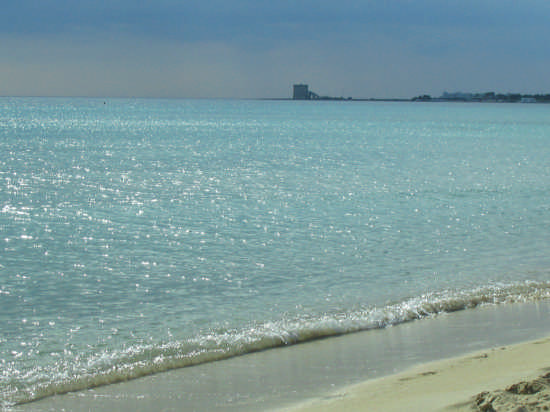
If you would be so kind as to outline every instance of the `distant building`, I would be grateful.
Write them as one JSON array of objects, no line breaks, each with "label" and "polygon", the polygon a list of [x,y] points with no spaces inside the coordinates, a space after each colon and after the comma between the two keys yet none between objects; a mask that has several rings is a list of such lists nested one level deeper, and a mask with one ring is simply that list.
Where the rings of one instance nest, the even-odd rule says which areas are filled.
[{"label": "distant building", "polygon": [[[309,86],[306,84],[293,84],[293,100],[345,100],[341,97],[321,96],[313,91],[309,90]],[[348,100],[352,100],[349,97]]]},{"label": "distant building", "polygon": [[296,84],[294,85],[293,86],[293,99],[296,100],[310,100],[311,98],[311,94],[310,92],[307,84]]}]

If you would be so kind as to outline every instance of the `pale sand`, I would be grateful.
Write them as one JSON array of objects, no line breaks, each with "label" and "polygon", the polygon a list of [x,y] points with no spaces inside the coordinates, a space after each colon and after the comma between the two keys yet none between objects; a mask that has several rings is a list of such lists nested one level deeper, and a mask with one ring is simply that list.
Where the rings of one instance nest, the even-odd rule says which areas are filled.
[{"label": "pale sand", "polygon": [[497,348],[461,357],[424,364],[401,373],[355,385],[335,392],[321,399],[314,400],[283,410],[288,412],[375,411],[391,412],[396,411],[518,411],[516,412],[550,410],[550,337],[540,340]]}]

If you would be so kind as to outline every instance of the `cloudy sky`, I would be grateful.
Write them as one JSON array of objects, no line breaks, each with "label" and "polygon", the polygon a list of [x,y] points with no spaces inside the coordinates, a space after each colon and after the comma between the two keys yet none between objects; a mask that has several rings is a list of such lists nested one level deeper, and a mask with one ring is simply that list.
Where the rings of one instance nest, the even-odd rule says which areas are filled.
[{"label": "cloudy sky", "polygon": [[0,16],[0,95],[128,96],[163,97],[289,97],[293,83],[306,82],[319,94],[360,97],[407,97],[427,93],[438,96],[444,91],[550,93],[550,0],[190,0],[4,0]]}]

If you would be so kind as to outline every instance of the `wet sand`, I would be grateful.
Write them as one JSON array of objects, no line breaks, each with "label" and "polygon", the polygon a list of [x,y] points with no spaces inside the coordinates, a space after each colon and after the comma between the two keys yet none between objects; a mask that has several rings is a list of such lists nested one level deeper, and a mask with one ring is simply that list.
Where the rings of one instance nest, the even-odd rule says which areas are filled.
[{"label": "wet sand", "polygon": [[327,395],[284,410],[288,412],[341,411],[445,411],[449,412],[482,411],[535,411],[550,410],[550,337],[544,339],[516,345],[499,347],[447,360],[425,364],[395,375],[370,381],[338,390]]},{"label": "wet sand", "polygon": [[545,368],[550,367],[550,328],[550,302],[511,304],[462,311],[384,329],[364,332],[256,353],[227,360],[180,369],[118,384],[53,397],[15,407],[14,411],[83,411],[108,410],[131,411],[239,411],[285,410],[290,411],[439,410],[446,408],[470,410],[473,397],[484,391],[504,390],[514,383],[532,380],[545,373]]}]

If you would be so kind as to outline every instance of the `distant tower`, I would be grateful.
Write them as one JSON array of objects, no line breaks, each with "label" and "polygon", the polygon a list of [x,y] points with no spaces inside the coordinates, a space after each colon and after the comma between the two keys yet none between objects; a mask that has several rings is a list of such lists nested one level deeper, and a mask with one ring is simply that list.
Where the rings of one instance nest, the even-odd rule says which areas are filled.
[{"label": "distant tower", "polygon": [[310,100],[311,96],[311,95],[308,89],[308,85],[306,84],[297,84],[293,85],[293,99],[296,100]]}]

